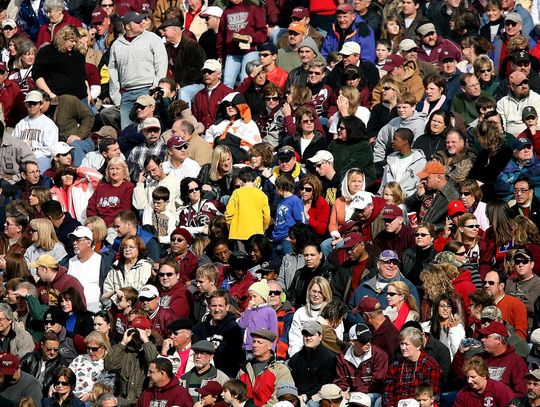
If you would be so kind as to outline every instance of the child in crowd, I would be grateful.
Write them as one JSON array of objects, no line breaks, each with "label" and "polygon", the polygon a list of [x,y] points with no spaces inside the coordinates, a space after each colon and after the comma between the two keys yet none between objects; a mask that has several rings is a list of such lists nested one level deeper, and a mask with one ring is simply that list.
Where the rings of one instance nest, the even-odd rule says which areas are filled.
[{"label": "child in crowd", "polygon": [[114,331],[117,342],[121,342],[125,331],[129,328],[128,316],[134,308],[134,304],[138,301],[138,291],[131,287],[123,287],[116,291],[116,296],[114,297],[113,318],[115,322],[115,327]]},{"label": "child in crowd", "polygon": [[168,247],[170,244],[170,236],[176,227],[176,223],[178,219],[178,215],[170,211],[167,207],[169,203],[170,195],[169,189],[163,186],[157,186],[152,193],[152,204],[147,206],[144,210],[142,220],[142,225],[151,225],[154,229],[161,245]]},{"label": "child in crowd", "polygon": [[415,388],[415,398],[418,403],[420,407],[435,407],[437,406],[434,395],[432,386],[427,384],[419,385]]},{"label": "child in crowd", "polygon": [[[270,290],[267,280],[264,279],[251,285],[248,292],[249,296],[249,303],[241,317],[238,321],[239,326],[245,330],[243,348],[249,356],[252,349],[252,340],[251,333],[261,329],[267,329],[278,335],[277,318],[276,313],[267,303]],[[275,350],[275,342],[273,347]]]}]

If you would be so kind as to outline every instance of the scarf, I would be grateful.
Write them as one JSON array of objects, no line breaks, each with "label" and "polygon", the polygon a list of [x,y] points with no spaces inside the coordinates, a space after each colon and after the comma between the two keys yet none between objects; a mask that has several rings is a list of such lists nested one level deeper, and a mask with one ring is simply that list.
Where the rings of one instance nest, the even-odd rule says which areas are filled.
[{"label": "scarf", "polygon": [[425,99],[423,105],[422,112],[429,116],[429,112],[430,113],[441,108],[441,106],[445,103],[446,97],[445,95],[441,95],[441,97],[437,102],[433,108],[434,109],[430,109],[430,103]]},{"label": "scarf", "polygon": [[407,320],[407,319],[410,309],[409,305],[408,305],[405,301],[398,312],[397,318],[393,321],[394,325],[398,331],[400,331],[402,327]]}]

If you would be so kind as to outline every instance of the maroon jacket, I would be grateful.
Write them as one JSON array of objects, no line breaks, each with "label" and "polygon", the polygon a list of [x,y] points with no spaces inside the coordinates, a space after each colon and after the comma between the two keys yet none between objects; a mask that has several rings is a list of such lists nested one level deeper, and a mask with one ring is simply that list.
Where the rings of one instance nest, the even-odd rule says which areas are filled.
[{"label": "maroon jacket", "polygon": [[352,347],[337,356],[336,363],[336,373],[334,383],[344,391],[370,393],[382,393],[388,365],[388,356],[385,351],[377,346],[371,345],[371,352],[372,354],[370,358],[362,362],[356,368],[350,361],[349,355],[352,351]]},{"label": "maroon jacket", "polygon": [[222,83],[219,83],[215,89],[211,93],[209,97],[207,88],[201,90],[195,95],[192,106],[192,112],[197,121],[203,124],[206,131],[215,121],[219,104],[225,96],[234,91]]},{"label": "maroon jacket", "polygon": [[158,309],[157,314],[152,318],[150,318],[152,326],[151,325],[151,330],[158,333],[162,338],[169,338],[169,332],[167,326],[173,322],[176,318],[175,317],[172,309],[167,309],[160,306]]},{"label": "maroon jacket", "polygon": [[488,378],[485,390],[481,395],[468,386],[459,391],[453,405],[455,407],[482,407],[486,406],[499,407],[505,407],[508,405],[509,401],[513,399],[514,394],[510,388],[504,384]]},{"label": "maroon jacket", "polygon": [[193,403],[192,399],[187,390],[183,387],[179,385],[179,381],[177,377],[173,377],[168,384],[160,388],[155,386],[150,387],[144,390],[138,400],[135,406],[140,407],[156,406],[163,407],[170,407],[174,406],[191,407]]},{"label": "maroon jacket", "polygon": [[390,359],[394,358],[394,354],[399,347],[399,332],[393,324],[388,317],[385,317],[385,321],[378,329],[373,332],[372,346],[375,345],[384,350],[387,354]]},{"label": "maroon jacket", "polygon": [[130,181],[125,181],[116,188],[107,182],[99,184],[97,188],[89,200],[87,210],[87,216],[100,216],[108,226],[113,225],[116,215],[123,210],[132,210],[132,198],[134,186]]},{"label": "maroon jacket", "polygon": [[193,304],[193,298],[191,292],[190,293],[182,282],[179,282],[172,287],[168,289],[159,288],[160,298],[160,307],[171,311],[174,315],[174,319],[183,318],[189,318]]},{"label": "maroon jacket", "polygon": [[39,299],[41,303],[51,306],[59,306],[58,297],[63,290],[69,287],[73,287],[79,294],[83,302],[84,307],[86,308],[86,301],[84,293],[84,289],[78,279],[72,276],[67,274],[67,268],[60,266],[56,276],[52,282],[45,282],[41,280],[36,284]]},{"label": "maroon jacket", "polygon": [[[256,50],[258,45],[262,44],[268,39],[267,30],[266,19],[262,9],[255,5],[242,3],[236,5],[231,4],[225,9],[221,18],[218,30],[216,48],[217,46],[217,56],[224,59],[228,55],[243,55]],[[233,40],[233,34],[249,35],[252,39],[250,50],[240,50],[239,43]]]},{"label": "maroon jacket", "polygon": [[64,15],[60,23],[52,26],[50,22],[40,27],[37,38],[36,45],[38,49],[44,44],[48,43],[52,43],[53,38],[58,32],[62,28],[67,25],[73,25],[76,27],[82,27],[81,21],[74,17],[70,15],[64,9],[63,13]]},{"label": "maroon jacket", "polygon": [[0,89],[0,103],[2,106],[4,114],[6,127],[14,127],[22,119],[26,116],[26,111],[24,107],[24,96],[18,84],[11,80],[5,80]]},{"label": "maroon jacket", "polygon": [[249,302],[249,297],[248,292],[251,285],[257,281],[253,275],[248,271],[240,281],[236,280],[232,277],[227,275],[223,284],[222,288],[228,289],[231,297],[236,301],[241,311],[244,311],[247,306]]},{"label": "maroon jacket", "polygon": [[418,60],[423,61],[434,64],[438,63],[440,54],[445,51],[456,53],[457,61],[460,62],[461,60],[461,53],[460,47],[453,42],[438,35],[436,43],[429,56],[426,52],[422,47],[418,47],[417,50]]}]

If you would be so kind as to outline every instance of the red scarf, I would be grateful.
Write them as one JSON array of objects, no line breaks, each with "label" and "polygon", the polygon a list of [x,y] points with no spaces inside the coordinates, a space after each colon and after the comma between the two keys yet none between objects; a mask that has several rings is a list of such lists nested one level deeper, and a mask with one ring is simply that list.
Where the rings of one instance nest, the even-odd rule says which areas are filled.
[{"label": "red scarf", "polygon": [[397,330],[400,331],[405,322],[406,322],[410,309],[409,305],[408,305],[405,301],[398,312],[398,315],[396,319],[393,323]]}]

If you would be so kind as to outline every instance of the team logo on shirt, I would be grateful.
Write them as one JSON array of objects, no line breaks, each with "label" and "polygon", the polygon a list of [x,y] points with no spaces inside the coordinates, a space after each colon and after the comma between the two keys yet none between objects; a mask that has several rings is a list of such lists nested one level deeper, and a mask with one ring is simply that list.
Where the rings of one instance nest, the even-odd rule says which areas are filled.
[{"label": "team logo on shirt", "polygon": [[235,32],[238,32],[246,27],[248,23],[248,13],[249,12],[246,11],[242,12],[234,13],[227,15],[227,20],[229,29]]}]

